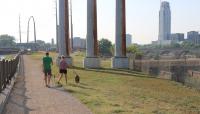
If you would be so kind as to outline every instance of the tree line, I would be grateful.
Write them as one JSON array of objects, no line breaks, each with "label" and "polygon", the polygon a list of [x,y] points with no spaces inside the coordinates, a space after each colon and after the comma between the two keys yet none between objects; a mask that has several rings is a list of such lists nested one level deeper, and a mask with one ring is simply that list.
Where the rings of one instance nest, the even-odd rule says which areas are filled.
[{"label": "tree line", "polygon": [[0,48],[6,48],[15,47],[16,43],[15,41],[15,37],[5,34],[4,35],[0,35]]},{"label": "tree line", "polygon": [[[15,37],[7,34],[2,34],[4,35],[0,35],[0,48],[16,48],[16,44],[17,45]],[[57,46],[53,46],[49,43],[45,43],[45,41],[39,40],[36,41],[39,46],[38,48],[43,49],[55,47]],[[29,42],[32,43],[34,42]]]}]

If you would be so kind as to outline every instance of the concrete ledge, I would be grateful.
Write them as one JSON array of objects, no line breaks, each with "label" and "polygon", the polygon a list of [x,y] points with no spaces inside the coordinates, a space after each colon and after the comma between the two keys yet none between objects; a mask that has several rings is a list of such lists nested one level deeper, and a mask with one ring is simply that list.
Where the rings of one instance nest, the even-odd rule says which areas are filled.
[{"label": "concrete ledge", "polygon": [[96,57],[86,57],[83,62],[83,67],[86,68],[100,68],[100,58]]},{"label": "concrete ledge", "polygon": [[111,66],[111,68],[122,69],[128,69],[129,67],[129,59],[126,57],[113,57],[111,61],[112,61]]},{"label": "concrete ledge", "polygon": [[10,85],[7,85],[5,89],[0,93],[0,114],[2,114],[4,110],[6,104],[10,95],[16,80],[16,78],[18,74],[17,72],[14,77],[12,79]]}]

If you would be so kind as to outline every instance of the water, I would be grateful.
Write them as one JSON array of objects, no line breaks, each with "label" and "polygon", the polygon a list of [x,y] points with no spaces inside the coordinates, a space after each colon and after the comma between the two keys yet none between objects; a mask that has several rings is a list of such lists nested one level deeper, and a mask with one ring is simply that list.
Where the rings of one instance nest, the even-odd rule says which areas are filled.
[{"label": "water", "polygon": [[5,58],[4,55],[0,55],[0,60],[1,60]]}]

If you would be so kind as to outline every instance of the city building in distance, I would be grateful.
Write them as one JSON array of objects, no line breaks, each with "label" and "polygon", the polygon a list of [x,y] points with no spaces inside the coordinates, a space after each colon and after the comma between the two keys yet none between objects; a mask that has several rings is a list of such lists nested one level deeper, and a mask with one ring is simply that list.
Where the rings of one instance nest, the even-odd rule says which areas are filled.
[{"label": "city building in distance", "polygon": [[172,34],[171,35],[171,39],[172,43],[179,43],[184,41],[185,40],[184,37],[184,33],[174,33]]},{"label": "city building in distance", "polygon": [[162,45],[166,45],[171,43],[171,38],[170,40],[171,34],[171,13],[170,6],[169,2],[165,1],[161,2],[161,5],[159,13],[159,30],[158,43]]},{"label": "city building in distance", "polygon": [[199,32],[195,31],[191,31],[187,33],[187,41],[195,45],[199,45],[200,43],[200,36]]},{"label": "city building in distance", "polygon": [[130,47],[128,46],[132,45],[132,35],[130,34],[126,34],[126,47]]},{"label": "city building in distance", "polygon": [[52,38],[51,41],[51,45],[54,46],[55,44],[54,38]]},{"label": "city building in distance", "polygon": [[74,37],[73,40],[73,49],[75,50],[86,49],[86,40],[82,38],[78,37]]}]

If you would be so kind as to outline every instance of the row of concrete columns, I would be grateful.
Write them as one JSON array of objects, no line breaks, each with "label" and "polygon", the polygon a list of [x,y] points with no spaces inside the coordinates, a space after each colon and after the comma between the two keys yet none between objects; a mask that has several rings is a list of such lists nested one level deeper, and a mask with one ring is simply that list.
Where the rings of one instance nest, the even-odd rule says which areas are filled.
[{"label": "row of concrete columns", "polygon": [[[86,51],[86,57],[83,62],[84,67],[87,68],[99,68],[100,66],[100,59],[98,56],[98,49],[97,28],[97,5],[96,0],[87,0],[87,22]],[[126,56],[126,21],[125,0],[116,0],[116,23],[115,48],[115,57],[112,58],[112,68],[128,68],[128,59]],[[68,64],[72,64],[72,60],[70,56],[69,55],[70,44],[69,39],[69,22],[68,11],[69,13],[68,6],[68,0],[59,0],[59,53],[60,57],[62,55],[66,56],[66,61],[67,59]]]},{"label": "row of concrete columns", "polygon": [[69,65],[72,65],[72,58],[68,55],[70,55],[70,46],[69,31],[69,9],[68,0],[59,0],[59,23],[58,32],[59,30],[58,35],[58,40],[59,44],[58,42],[59,46],[58,44],[59,50],[59,57],[63,55],[66,57],[66,60]]}]

